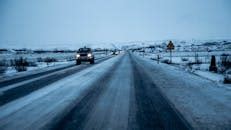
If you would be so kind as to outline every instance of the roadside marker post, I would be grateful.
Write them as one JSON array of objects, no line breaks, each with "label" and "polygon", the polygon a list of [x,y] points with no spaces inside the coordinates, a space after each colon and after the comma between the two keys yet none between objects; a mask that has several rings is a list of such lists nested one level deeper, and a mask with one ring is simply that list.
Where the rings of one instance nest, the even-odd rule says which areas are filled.
[{"label": "roadside marker post", "polygon": [[157,62],[159,65],[160,56],[158,53],[157,58]]}]

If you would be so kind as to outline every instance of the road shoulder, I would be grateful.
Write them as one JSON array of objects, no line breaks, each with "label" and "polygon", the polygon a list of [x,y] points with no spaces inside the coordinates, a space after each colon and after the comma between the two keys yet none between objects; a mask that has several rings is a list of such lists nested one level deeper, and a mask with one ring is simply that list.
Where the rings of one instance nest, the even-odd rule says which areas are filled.
[{"label": "road shoulder", "polygon": [[171,102],[176,109],[180,111],[185,118],[190,122],[194,128],[199,129],[221,129],[219,128],[226,129],[231,128],[231,106],[230,102],[231,98],[231,94],[230,91],[217,85],[210,81],[183,71],[168,65],[162,64],[161,65],[153,62],[153,61],[137,56],[135,56],[138,62],[143,65],[144,71],[148,73],[156,85],[160,88],[162,92]]}]

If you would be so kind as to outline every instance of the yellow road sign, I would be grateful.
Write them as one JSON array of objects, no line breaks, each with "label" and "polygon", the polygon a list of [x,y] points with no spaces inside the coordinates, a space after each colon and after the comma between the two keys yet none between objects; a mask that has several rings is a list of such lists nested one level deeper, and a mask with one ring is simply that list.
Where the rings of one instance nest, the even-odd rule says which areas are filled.
[{"label": "yellow road sign", "polygon": [[168,51],[169,50],[173,50],[174,49],[174,45],[172,41],[169,41],[169,42],[167,46]]}]

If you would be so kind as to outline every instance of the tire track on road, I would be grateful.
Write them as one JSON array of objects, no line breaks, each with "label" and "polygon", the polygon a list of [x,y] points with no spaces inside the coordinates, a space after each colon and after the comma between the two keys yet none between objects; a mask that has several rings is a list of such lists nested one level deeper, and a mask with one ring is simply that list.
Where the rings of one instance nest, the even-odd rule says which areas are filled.
[{"label": "tire track on road", "polygon": [[94,87],[94,83],[101,81],[102,77],[105,77],[111,68],[120,60],[121,56],[113,58],[84,70],[72,76],[67,77],[57,82],[37,91],[33,92],[33,93],[11,102],[5,105],[0,107],[0,129],[4,129],[9,130],[20,128],[21,129],[50,129],[51,126],[61,119],[68,113],[71,111],[78,101],[82,99],[89,90],[91,90],[91,87]]},{"label": "tire track on road", "polygon": [[55,130],[61,130],[65,129],[76,130],[82,130],[89,119],[89,117],[90,115],[100,98],[106,90],[107,89],[107,85],[115,72],[115,71],[121,63],[122,59],[123,61],[124,55],[118,62],[114,64],[110,72],[109,70],[108,73],[98,81],[91,87],[90,86],[91,89],[84,94],[85,96],[77,101],[76,100],[76,104],[72,110],[66,115],[61,119],[58,121],[54,121],[57,122],[57,123],[53,125],[50,129]]},{"label": "tire track on road", "polygon": [[[23,84],[14,88],[10,89],[6,91],[3,92],[5,93],[0,94],[0,106],[1,106],[7,103],[24,96],[29,94],[48,85],[53,83],[59,80],[76,73],[81,71],[87,68],[92,67],[92,65],[88,66],[86,66],[88,65],[79,67],[75,66],[68,66],[71,68],[66,68],[63,70],[56,71],[52,73],[47,76],[43,76],[45,77],[25,84]],[[98,64],[104,61],[110,59],[108,58],[104,59],[102,59],[95,64]]]},{"label": "tire track on road", "polygon": [[[133,121],[131,120],[129,125],[131,130],[132,129],[146,129],[144,130],[153,129],[164,129],[179,130],[183,130],[192,129],[192,128],[188,123],[188,122],[180,117],[176,110],[172,108],[168,101],[162,95],[162,94],[155,84],[152,81],[150,77],[146,74],[147,68],[143,67],[135,57],[130,55],[131,56],[133,68],[134,78],[134,84],[135,100],[132,102],[136,104],[136,108],[135,108],[131,106],[130,109],[130,115],[133,115]],[[159,75],[154,75],[157,76]]]}]

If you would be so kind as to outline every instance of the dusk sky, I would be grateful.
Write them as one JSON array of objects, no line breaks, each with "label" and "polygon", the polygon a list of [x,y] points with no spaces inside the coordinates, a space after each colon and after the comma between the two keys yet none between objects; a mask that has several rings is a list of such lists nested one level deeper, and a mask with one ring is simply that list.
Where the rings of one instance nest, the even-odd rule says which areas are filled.
[{"label": "dusk sky", "polygon": [[231,0],[0,0],[0,47],[26,47],[30,48],[63,47],[79,46],[90,43],[111,43],[135,41],[146,41],[172,39],[231,39]]}]

